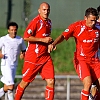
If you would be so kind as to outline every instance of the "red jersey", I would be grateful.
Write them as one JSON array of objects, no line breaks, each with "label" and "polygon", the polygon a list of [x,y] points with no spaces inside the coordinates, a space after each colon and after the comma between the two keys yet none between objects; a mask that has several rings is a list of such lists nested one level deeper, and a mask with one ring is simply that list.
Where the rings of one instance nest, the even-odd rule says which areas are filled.
[{"label": "red jersey", "polygon": [[97,56],[97,52],[99,47],[100,41],[100,32],[96,27],[92,28],[86,26],[86,21],[84,20],[80,21],[79,21],[72,24],[62,33],[66,40],[70,37],[74,37],[75,38],[76,46],[76,55],[79,56],[88,57],[86,58],[91,57],[95,57]]},{"label": "red jersey", "polygon": [[[39,14],[38,16],[35,17],[29,24],[24,33],[24,38],[29,38],[27,37],[33,36],[37,38],[44,38],[50,36],[51,32],[51,21],[50,19],[46,20],[46,21],[41,18]],[[48,60],[50,58],[50,54],[48,52],[48,44],[44,43],[34,42],[29,42],[28,45],[25,57],[25,61],[27,61],[35,63],[43,63],[43,62]]]}]

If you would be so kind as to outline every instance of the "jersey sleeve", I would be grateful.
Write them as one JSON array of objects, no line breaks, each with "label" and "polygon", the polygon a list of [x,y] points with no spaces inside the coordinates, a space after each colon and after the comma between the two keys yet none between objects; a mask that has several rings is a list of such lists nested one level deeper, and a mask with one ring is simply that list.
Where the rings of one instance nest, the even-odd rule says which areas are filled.
[{"label": "jersey sleeve", "polygon": [[24,33],[24,38],[27,38],[31,36],[34,36],[36,31],[36,21],[34,20],[32,20],[28,25]]},{"label": "jersey sleeve", "polygon": [[26,46],[24,40],[22,38],[21,50],[21,51],[25,51],[26,50]]},{"label": "jersey sleeve", "polygon": [[3,45],[3,39],[4,38],[0,37],[0,51],[2,49]]},{"label": "jersey sleeve", "polygon": [[70,36],[71,37],[72,37],[74,32],[74,27],[75,29],[74,24],[70,24],[72,25],[68,26],[68,29],[67,27],[63,33],[62,33],[65,39],[68,40]]}]

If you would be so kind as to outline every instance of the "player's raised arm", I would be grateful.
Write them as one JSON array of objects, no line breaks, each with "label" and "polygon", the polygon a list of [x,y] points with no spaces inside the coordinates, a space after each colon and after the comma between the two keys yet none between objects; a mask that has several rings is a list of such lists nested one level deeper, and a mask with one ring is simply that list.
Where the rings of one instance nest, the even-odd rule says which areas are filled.
[{"label": "player's raised arm", "polygon": [[64,40],[64,36],[61,34],[62,35],[58,36],[52,44],[54,48],[57,44],[58,44],[62,42]]}]

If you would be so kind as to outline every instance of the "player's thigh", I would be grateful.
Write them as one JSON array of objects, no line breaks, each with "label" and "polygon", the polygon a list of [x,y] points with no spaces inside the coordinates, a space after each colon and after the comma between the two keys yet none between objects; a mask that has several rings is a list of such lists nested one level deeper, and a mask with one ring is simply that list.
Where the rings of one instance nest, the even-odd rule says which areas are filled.
[{"label": "player's thigh", "polygon": [[6,66],[1,66],[1,74],[3,75],[7,74],[5,73],[8,72],[6,68]]},{"label": "player's thigh", "polygon": [[13,65],[15,66],[11,66],[11,72],[13,80],[15,79],[16,72],[17,66],[18,65]]},{"label": "player's thigh", "polygon": [[40,69],[39,65],[37,65],[33,63],[28,62],[24,62],[23,70],[22,71],[23,77],[23,81],[28,82],[30,82],[34,80]]},{"label": "player's thigh", "polygon": [[75,61],[74,59],[74,66],[77,73],[80,79],[83,80],[85,77],[90,76],[91,76],[89,66],[84,60],[79,60]]},{"label": "player's thigh", "polygon": [[54,66],[52,60],[51,59],[47,61],[43,66],[41,71],[40,72],[41,75],[43,79],[54,79],[54,73],[55,75],[54,70]]},{"label": "player's thigh", "polygon": [[[9,66],[5,65],[7,66],[2,66],[2,76],[1,81],[7,85],[11,85],[14,84],[14,78],[15,76],[13,72],[15,70],[10,67],[12,66]],[[3,67],[4,67],[4,68],[3,69]],[[13,66],[13,68],[14,68],[14,67]]]},{"label": "player's thigh", "polygon": [[11,67],[6,65],[7,66],[1,66],[1,71],[3,76],[7,79],[11,79],[12,77],[12,71]]}]

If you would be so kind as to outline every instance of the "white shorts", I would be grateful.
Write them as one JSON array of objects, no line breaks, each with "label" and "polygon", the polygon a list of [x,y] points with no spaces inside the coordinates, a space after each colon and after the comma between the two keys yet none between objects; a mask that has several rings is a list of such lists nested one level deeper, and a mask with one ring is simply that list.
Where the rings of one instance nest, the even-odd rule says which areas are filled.
[{"label": "white shorts", "polygon": [[2,82],[7,85],[13,85],[14,83],[14,81],[16,73],[16,67],[18,66],[12,65],[8,66],[10,65],[7,66],[6,64],[5,66],[1,66],[1,74],[2,72],[1,82]]}]

